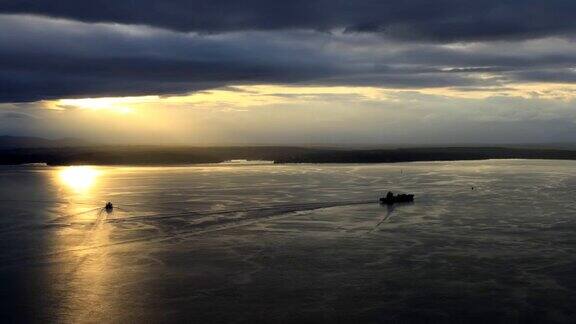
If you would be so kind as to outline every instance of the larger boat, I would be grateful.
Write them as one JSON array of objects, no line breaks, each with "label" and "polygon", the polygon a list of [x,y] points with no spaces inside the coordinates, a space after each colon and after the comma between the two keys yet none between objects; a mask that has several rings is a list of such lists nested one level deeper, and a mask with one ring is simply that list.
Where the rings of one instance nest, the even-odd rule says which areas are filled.
[{"label": "larger boat", "polygon": [[381,204],[385,204],[389,205],[397,203],[406,203],[413,202],[414,200],[414,194],[401,194],[395,195],[391,192],[389,191],[386,196],[379,199]]}]

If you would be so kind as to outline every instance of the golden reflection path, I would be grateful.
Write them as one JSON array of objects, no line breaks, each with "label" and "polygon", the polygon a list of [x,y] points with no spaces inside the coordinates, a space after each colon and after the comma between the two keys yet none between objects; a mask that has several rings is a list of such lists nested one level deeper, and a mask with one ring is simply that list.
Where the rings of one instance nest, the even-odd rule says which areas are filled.
[{"label": "golden reflection path", "polygon": [[[54,177],[61,194],[71,203],[62,208],[62,214],[67,216],[67,222],[72,226],[64,227],[54,234],[52,247],[57,251],[70,251],[56,258],[57,269],[54,269],[55,278],[55,292],[60,309],[65,311],[59,313],[57,317],[58,322],[65,323],[81,323],[95,321],[99,319],[106,318],[108,313],[113,318],[119,312],[115,304],[123,304],[115,298],[121,290],[115,289],[117,277],[115,273],[118,268],[117,259],[111,256],[111,252],[106,246],[111,242],[110,235],[113,228],[105,221],[111,215],[105,210],[98,208],[102,202],[98,199],[102,194],[103,178],[106,174],[107,168],[88,166],[69,166],[56,169]],[[102,246],[99,248],[88,250],[77,250],[92,246]]]}]

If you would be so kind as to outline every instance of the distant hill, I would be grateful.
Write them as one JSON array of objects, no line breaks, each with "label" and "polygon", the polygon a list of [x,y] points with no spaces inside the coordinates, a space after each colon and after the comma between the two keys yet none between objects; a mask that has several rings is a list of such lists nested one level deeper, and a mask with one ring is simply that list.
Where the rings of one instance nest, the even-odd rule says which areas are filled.
[{"label": "distant hill", "polygon": [[565,144],[551,145],[547,147],[543,145],[483,146],[386,148],[346,148],[279,146],[227,146],[204,147],[164,145],[101,145],[73,138],[56,139],[56,140],[34,137],[0,136],[0,165],[7,165],[37,163],[45,163],[51,165],[74,165],[83,164],[106,165],[163,165],[174,164],[219,163],[232,160],[269,161],[276,163],[394,163],[401,162],[506,159],[537,159],[576,160],[576,146]]},{"label": "distant hill", "polygon": [[[387,163],[429,161],[480,160],[491,159],[533,159],[576,160],[576,150],[528,148],[490,147],[438,147],[368,150],[342,150],[294,147],[259,146],[255,147],[196,147],[174,146],[120,146],[114,145],[62,146],[62,144],[71,142],[49,141],[46,145],[60,145],[56,147],[14,148],[0,148],[0,165],[8,165],[38,163],[45,163],[49,165],[80,165],[84,164],[101,165],[158,165],[208,163],[218,163],[234,160],[263,161],[273,161],[277,163]],[[32,142],[26,145],[38,145],[42,143]]]},{"label": "distant hill", "polygon": [[11,136],[5,135],[0,137],[0,149],[21,148],[46,148],[69,147],[73,147],[84,146],[89,145],[89,143],[79,139],[71,138],[56,139],[54,140],[36,137],[31,137]]}]

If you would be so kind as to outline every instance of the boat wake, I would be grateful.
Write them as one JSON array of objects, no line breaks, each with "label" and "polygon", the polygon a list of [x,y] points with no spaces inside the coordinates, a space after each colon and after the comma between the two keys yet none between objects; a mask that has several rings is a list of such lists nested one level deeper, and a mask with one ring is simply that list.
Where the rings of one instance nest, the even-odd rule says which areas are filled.
[{"label": "boat wake", "polygon": [[236,214],[261,214],[261,215],[290,213],[294,212],[336,207],[357,205],[374,203],[374,200],[365,200],[361,201],[333,202],[318,202],[295,204],[273,205],[250,208],[246,208],[211,211],[189,211],[177,212],[155,215],[151,215],[131,216],[119,218],[112,218],[107,220],[107,222],[115,223],[139,221],[157,221],[165,219],[178,218],[196,218],[194,219],[203,218],[206,216],[212,216]]},{"label": "boat wake", "polygon": [[178,223],[178,229],[167,231],[154,235],[148,235],[126,240],[86,246],[84,243],[75,248],[52,252],[11,258],[2,260],[2,264],[7,266],[12,262],[31,261],[56,257],[73,253],[133,243],[157,241],[167,241],[190,236],[198,235],[240,227],[254,224],[272,219],[291,216],[298,213],[320,209],[369,204],[374,204],[375,200],[358,201],[322,202],[265,206],[258,208],[250,208],[203,212],[182,212],[158,215],[132,216],[117,218],[106,218],[102,209],[98,214],[95,221],[88,229],[89,233],[106,223],[114,224],[132,222],[143,223],[154,222],[161,226],[163,220],[172,219],[185,220]]}]

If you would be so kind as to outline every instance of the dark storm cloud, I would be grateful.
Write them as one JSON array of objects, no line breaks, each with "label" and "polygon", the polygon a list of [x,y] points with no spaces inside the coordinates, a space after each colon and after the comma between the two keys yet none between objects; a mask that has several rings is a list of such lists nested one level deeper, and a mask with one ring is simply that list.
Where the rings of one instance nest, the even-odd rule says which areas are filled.
[{"label": "dark storm cloud", "polygon": [[339,29],[355,32],[377,33],[400,39],[442,41],[531,38],[544,36],[573,34],[576,29],[576,2],[571,0],[401,0],[295,0],[287,1],[253,0],[96,0],[89,1],[69,0],[38,1],[34,0],[0,0],[0,12],[11,13],[46,15],[90,22],[115,22],[125,24],[141,24],[184,31],[214,32],[248,30],[281,30],[296,29],[329,30]]},{"label": "dark storm cloud", "polygon": [[276,84],[374,86],[394,88],[453,87],[483,88],[496,87],[501,88],[512,82],[576,82],[569,68],[576,66],[576,47],[569,39],[549,38],[526,41],[492,42],[452,44],[397,42],[373,34],[325,33],[310,31],[250,31],[209,34],[185,33],[143,26],[112,24],[96,24],[60,19],[20,15],[0,15],[0,30],[9,32],[0,33],[0,102],[27,102],[48,99],[87,97],[148,95],[173,95],[241,84]]},{"label": "dark storm cloud", "polygon": [[183,93],[238,83],[261,83],[290,82],[333,74],[336,69],[329,61],[322,63],[317,54],[302,46],[294,47],[271,40],[269,44],[260,44],[260,40],[244,35],[233,35],[214,37],[204,37],[136,27],[105,25],[93,25],[67,21],[56,21],[42,18],[18,16],[0,16],[0,30],[11,30],[0,35],[0,100],[5,102],[14,101],[28,101],[75,96],[103,96]]},{"label": "dark storm cloud", "polygon": [[[237,84],[266,83],[369,84],[405,87],[438,86],[449,84],[469,84],[464,77],[440,73],[437,69],[419,66],[396,67],[375,62],[370,42],[349,44],[349,37],[343,36],[344,40],[335,40],[332,35],[309,32],[269,32],[231,33],[219,35],[202,35],[174,32],[137,26],[84,23],[20,15],[0,15],[0,30],[11,30],[0,35],[0,101],[7,102],[31,101],[70,97],[118,96],[156,94],[177,94]],[[365,53],[354,53],[363,47]]]}]

